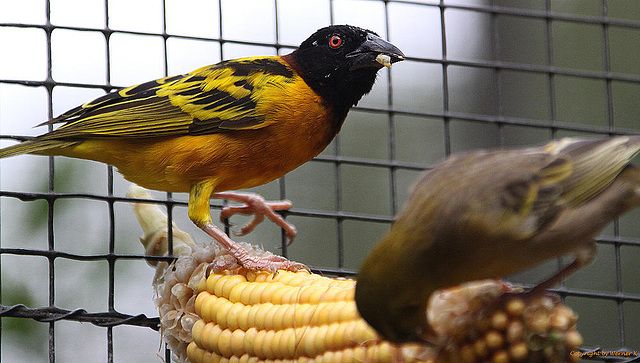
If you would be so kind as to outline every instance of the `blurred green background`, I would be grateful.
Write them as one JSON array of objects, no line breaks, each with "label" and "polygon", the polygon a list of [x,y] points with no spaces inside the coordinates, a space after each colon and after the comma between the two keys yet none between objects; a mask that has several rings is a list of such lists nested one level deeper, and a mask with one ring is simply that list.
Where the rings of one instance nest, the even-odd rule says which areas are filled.
[{"label": "blurred green background", "polygon": [[[0,0],[0,133],[4,135],[36,135],[46,130],[31,127],[104,93],[101,85],[126,86],[171,74],[182,73],[219,60],[279,52],[273,45],[277,41],[284,55],[318,28],[334,23],[347,23],[373,29],[403,50],[409,59],[381,72],[374,90],[351,112],[338,138],[314,161],[309,162],[280,180],[253,190],[270,199],[290,198],[296,209],[287,218],[298,227],[299,235],[287,251],[289,257],[315,267],[356,271],[365,254],[383,236],[421,169],[432,166],[450,153],[479,148],[543,143],[556,136],[598,136],[640,130],[640,61],[640,4],[633,0],[443,1],[444,7],[437,1],[321,0],[31,0]],[[605,231],[596,262],[565,282],[567,288],[590,292],[640,297],[640,224],[636,210]],[[580,314],[579,326],[587,347],[640,349],[640,302],[602,298],[569,296],[566,302]],[[107,202],[79,198],[57,200],[53,205],[54,249],[78,255],[108,254],[109,210]],[[55,259],[55,306],[67,309],[83,308],[91,312],[108,311],[108,262]],[[0,248],[48,249],[49,206],[43,199],[30,202],[3,196],[0,200]],[[48,306],[49,263],[45,258],[0,253],[2,305]],[[156,316],[150,285],[154,272],[144,261],[121,259],[115,262],[115,309],[123,313]],[[2,318],[0,357],[3,362],[48,361],[48,325],[24,319]],[[60,322],[54,325],[56,362],[107,362],[106,330],[87,324]],[[54,192],[108,195],[107,167],[101,164],[55,157]],[[0,191],[49,192],[49,159],[27,155],[0,161]],[[157,362],[161,346],[159,334],[147,328],[114,327],[113,361]],[[141,232],[129,205],[118,201],[115,205],[115,254],[143,254],[138,238]],[[268,221],[240,240],[262,245],[273,252],[281,252],[282,232]],[[50,3],[52,80],[57,83],[50,94],[44,86],[25,86],[16,81],[44,81],[48,76],[48,38],[42,27],[47,21],[46,5]],[[553,272],[559,264],[555,261],[512,278],[514,282],[535,283]],[[207,238],[187,220],[186,207],[176,206],[172,214],[179,225],[200,240]],[[129,185],[117,172],[114,178],[114,196],[124,196]],[[102,31],[107,24],[114,31],[107,40]],[[154,198],[165,199],[167,194],[154,191]],[[232,223],[239,225],[247,219],[233,217]],[[611,239],[622,239],[629,243],[613,244]],[[172,197],[186,202],[186,194]],[[2,147],[13,143],[2,139]]]}]

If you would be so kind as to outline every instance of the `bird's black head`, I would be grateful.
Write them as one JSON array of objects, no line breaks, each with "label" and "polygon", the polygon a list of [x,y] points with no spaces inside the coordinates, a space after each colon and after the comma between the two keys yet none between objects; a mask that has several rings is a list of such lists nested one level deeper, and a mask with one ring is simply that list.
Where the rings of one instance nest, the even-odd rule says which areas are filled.
[{"label": "bird's black head", "polygon": [[346,114],[350,107],[356,104],[362,96],[370,91],[375,81],[377,71],[384,66],[388,66],[403,59],[404,55],[397,47],[379,37],[375,32],[357,27],[346,25],[338,25],[321,28],[301,44],[299,48],[291,54],[298,69],[309,86],[313,89],[335,108],[337,112]]}]

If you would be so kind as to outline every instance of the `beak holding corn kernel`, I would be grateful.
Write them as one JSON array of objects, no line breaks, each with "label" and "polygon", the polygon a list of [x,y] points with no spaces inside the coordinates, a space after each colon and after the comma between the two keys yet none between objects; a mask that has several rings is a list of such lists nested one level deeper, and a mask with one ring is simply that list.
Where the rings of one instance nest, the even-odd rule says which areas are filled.
[{"label": "beak holding corn kernel", "polygon": [[385,54],[378,54],[376,57],[376,61],[384,66],[388,68],[390,68],[392,64],[390,55]]},{"label": "beak holding corn kernel", "polygon": [[[236,266],[225,270],[220,268],[230,266],[230,256],[216,244],[196,245],[189,235],[173,226],[174,255],[180,257],[171,265],[164,261],[157,263],[154,283],[163,336],[174,354],[173,360],[177,362],[360,362],[571,362],[580,360],[572,354],[583,341],[576,329],[576,315],[552,295],[526,299],[520,289],[496,280],[488,280],[469,283],[435,293],[431,298],[427,315],[439,339],[432,345],[405,344],[397,345],[381,340],[373,329],[359,317],[354,300],[355,280],[324,277],[307,271],[270,273],[249,271]],[[146,236],[140,239],[149,255],[164,255],[167,250],[168,223],[166,217],[156,205],[133,202],[134,210]],[[148,195],[142,188],[132,187],[129,197],[147,199]],[[270,254],[245,243],[246,250],[259,255]]]}]

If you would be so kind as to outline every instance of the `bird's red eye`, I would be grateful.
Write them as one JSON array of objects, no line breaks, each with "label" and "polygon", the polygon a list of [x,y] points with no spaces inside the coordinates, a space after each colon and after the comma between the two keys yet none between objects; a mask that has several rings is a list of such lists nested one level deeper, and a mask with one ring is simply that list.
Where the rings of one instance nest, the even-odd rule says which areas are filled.
[{"label": "bird's red eye", "polygon": [[342,41],[341,37],[337,35],[333,35],[329,40],[329,44],[331,48],[337,48],[341,46],[342,45]]}]

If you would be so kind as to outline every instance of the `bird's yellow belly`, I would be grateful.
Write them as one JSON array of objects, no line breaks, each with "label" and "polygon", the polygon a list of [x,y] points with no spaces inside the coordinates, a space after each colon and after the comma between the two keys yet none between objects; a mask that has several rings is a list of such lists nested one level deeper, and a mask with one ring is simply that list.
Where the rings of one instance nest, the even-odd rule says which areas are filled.
[{"label": "bird's yellow belly", "polygon": [[188,192],[193,184],[209,180],[215,187],[214,192],[249,188],[267,183],[280,177],[314,157],[324,149],[333,137],[328,137],[323,140],[307,140],[301,144],[295,136],[279,134],[276,130],[263,129],[195,136],[186,136],[163,139],[138,140],[132,139],[103,139],[87,140],[76,146],[58,150],[54,154],[99,161],[115,166],[126,179],[146,188],[171,192]]}]

